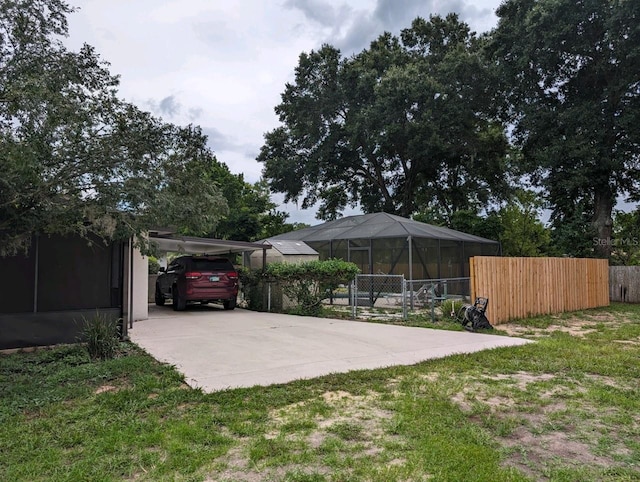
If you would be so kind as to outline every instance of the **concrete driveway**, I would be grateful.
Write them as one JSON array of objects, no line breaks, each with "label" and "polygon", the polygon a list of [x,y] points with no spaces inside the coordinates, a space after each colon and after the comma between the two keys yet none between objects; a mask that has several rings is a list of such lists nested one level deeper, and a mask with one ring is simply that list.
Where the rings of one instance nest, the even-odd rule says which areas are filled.
[{"label": "concrete driveway", "polygon": [[299,379],[312,378],[332,373],[363,369],[371,369],[397,365],[409,365],[429,359],[460,353],[469,353],[491,348],[526,344],[528,340],[492,335],[387,325],[372,323],[254,312],[240,309],[225,311],[213,305],[188,307],[188,311],[177,313],[168,307],[149,306],[149,319],[135,322],[129,333],[132,340],[160,361],[173,365],[184,375],[188,384],[208,392],[231,388],[284,383]]}]

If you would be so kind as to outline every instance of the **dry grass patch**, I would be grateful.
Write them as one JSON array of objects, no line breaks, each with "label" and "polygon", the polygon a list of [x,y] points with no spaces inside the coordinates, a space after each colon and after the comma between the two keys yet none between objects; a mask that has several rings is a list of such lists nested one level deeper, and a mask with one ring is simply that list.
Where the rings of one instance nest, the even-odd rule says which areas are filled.
[{"label": "dry grass patch", "polygon": [[558,319],[557,321],[545,327],[538,327],[509,323],[498,325],[494,328],[504,332],[510,336],[521,337],[539,338],[548,336],[554,332],[563,332],[573,336],[582,337],[590,333],[596,332],[595,323],[592,321],[578,320],[580,319],[568,320]]},{"label": "dry grass patch", "polygon": [[[386,426],[394,413],[381,407],[380,394],[373,392],[358,396],[344,390],[326,391],[318,396],[269,411],[263,436],[257,437],[236,438],[237,445],[218,461],[215,480],[233,481],[284,480],[292,474],[304,480],[308,477],[320,477],[332,473],[337,459],[345,459],[345,465],[349,465],[348,459],[371,458],[384,457],[385,445],[397,437],[387,433]],[[395,467],[404,464],[402,458],[389,458]],[[264,450],[268,454],[263,458],[260,450]],[[324,464],[325,457],[329,457],[330,461]]]},{"label": "dry grass patch", "polygon": [[542,434],[534,434],[528,429],[524,427],[519,427],[508,437],[501,438],[501,444],[509,449],[510,455],[505,461],[505,465],[516,468],[531,476],[538,475],[544,472],[544,468],[562,460],[562,464],[578,467],[585,465],[607,467],[611,466],[615,462],[611,458],[594,455],[589,444],[571,438],[570,434],[558,431]]},{"label": "dry grass patch", "polygon": [[[463,389],[452,396],[451,400],[472,418],[492,431],[508,456],[504,464],[518,469],[527,474],[540,476],[547,468],[555,465],[572,466],[579,468],[585,466],[606,468],[616,464],[616,455],[623,458],[630,454],[627,444],[640,444],[638,433],[640,416],[633,416],[625,432],[621,432],[611,420],[624,415],[614,407],[605,411],[599,410],[587,400],[587,393],[612,388],[620,390],[631,390],[637,388],[610,377],[595,375],[585,375],[581,381],[547,373],[539,374],[518,372],[511,374],[494,374],[467,380]],[[604,443],[608,446],[608,450],[601,450]]]},{"label": "dry grass patch", "polygon": [[95,395],[100,394],[102,393],[116,391],[121,389],[117,387],[112,385],[106,384],[97,388],[94,392]]},{"label": "dry grass patch", "polygon": [[532,338],[537,338],[546,337],[555,332],[561,332],[566,333],[572,336],[583,337],[588,334],[597,332],[600,326],[604,325],[609,329],[618,328],[631,321],[626,317],[622,317],[613,313],[589,313],[579,312],[577,313],[551,315],[544,317],[537,323],[532,323],[528,320],[522,320],[510,323],[506,323],[495,326],[497,330],[502,331],[510,336],[522,336]]}]

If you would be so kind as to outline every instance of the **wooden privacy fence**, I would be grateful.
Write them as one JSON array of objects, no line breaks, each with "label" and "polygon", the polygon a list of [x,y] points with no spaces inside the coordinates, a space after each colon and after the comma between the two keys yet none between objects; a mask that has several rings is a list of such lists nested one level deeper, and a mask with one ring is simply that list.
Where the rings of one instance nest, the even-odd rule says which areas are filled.
[{"label": "wooden privacy fence", "polygon": [[603,259],[567,258],[514,258],[492,257],[472,257],[470,261],[471,291],[472,301],[477,297],[490,298],[486,316],[492,324],[498,324],[513,320],[539,315],[564,312],[609,305],[609,270],[608,261]]},{"label": "wooden privacy fence", "polygon": [[611,301],[617,301],[635,303],[640,303],[640,266],[613,266],[609,268],[610,284],[610,297]]}]

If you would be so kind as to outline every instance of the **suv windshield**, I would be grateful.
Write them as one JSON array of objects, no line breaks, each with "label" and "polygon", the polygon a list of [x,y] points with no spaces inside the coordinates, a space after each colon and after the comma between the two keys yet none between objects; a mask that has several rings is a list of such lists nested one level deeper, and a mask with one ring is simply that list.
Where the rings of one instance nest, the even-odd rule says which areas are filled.
[{"label": "suv windshield", "polygon": [[194,270],[207,272],[208,271],[224,271],[233,270],[233,266],[228,260],[222,259],[215,260],[207,259],[192,259],[192,265]]}]

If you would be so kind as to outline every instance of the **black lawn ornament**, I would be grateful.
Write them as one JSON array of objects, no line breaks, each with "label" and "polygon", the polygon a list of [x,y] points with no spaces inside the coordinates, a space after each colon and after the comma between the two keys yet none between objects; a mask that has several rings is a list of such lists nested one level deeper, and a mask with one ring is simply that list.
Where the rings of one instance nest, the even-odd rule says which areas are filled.
[{"label": "black lawn ornament", "polygon": [[492,330],[493,327],[488,320],[485,314],[488,304],[489,298],[477,297],[473,305],[465,305],[460,310],[457,317],[464,329],[475,333],[478,330]]}]

